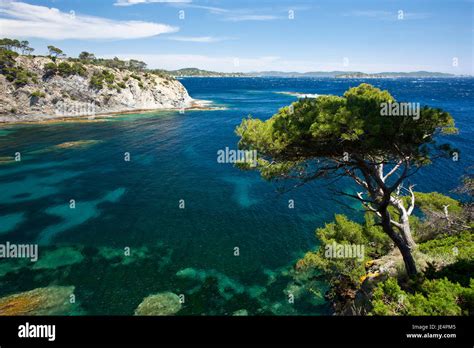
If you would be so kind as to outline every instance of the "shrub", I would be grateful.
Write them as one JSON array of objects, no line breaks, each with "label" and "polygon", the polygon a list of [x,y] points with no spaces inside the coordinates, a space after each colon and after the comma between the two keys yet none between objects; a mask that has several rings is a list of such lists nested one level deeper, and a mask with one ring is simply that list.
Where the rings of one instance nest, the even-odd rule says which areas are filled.
[{"label": "shrub", "polygon": [[79,63],[74,63],[72,66],[72,70],[74,74],[85,77],[86,75],[86,69],[83,64]]},{"label": "shrub", "polygon": [[14,83],[16,87],[20,87],[25,85],[28,84],[28,76],[29,78],[28,72],[24,69],[20,67],[17,67],[16,70],[16,74],[15,78]]},{"label": "shrub", "polygon": [[38,90],[33,91],[30,95],[30,97],[40,98],[43,97],[43,98],[47,96],[46,95],[45,93]]},{"label": "shrub", "polygon": [[0,73],[5,74],[5,70],[14,66],[16,62],[15,60],[18,56],[19,54],[13,51],[5,49],[0,49]]},{"label": "shrub", "polygon": [[0,52],[0,73],[5,76],[8,81],[14,83],[16,87],[20,87],[25,85],[29,82],[29,78],[34,78],[37,76],[35,74],[20,66],[16,66],[16,58],[18,57],[18,53],[1,47]]},{"label": "shrub", "polygon": [[57,65],[53,62],[48,62],[50,63],[46,63],[43,68],[44,68],[45,71],[44,76],[47,77],[54,75],[57,73],[58,69]]},{"label": "shrub", "polygon": [[123,82],[118,82],[117,85],[119,87],[122,89],[125,89],[126,88],[126,84]]},{"label": "shrub", "polygon": [[415,192],[416,201],[416,205],[424,212],[430,211],[443,212],[445,206],[448,206],[449,213],[460,213],[462,209],[460,202],[450,197],[444,195],[437,192],[425,193],[419,192]]},{"label": "shrub", "polygon": [[104,87],[104,83],[108,83],[107,84],[109,88],[114,88],[113,84],[115,79],[115,75],[113,73],[106,70],[102,70],[101,72],[95,72],[91,78],[90,83],[90,87],[94,88],[95,89],[101,89]]},{"label": "shrub", "polygon": [[72,75],[86,76],[86,70],[84,66],[80,63],[73,63],[72,65],[66,62],[62,62],[57,65],[55,63],[51,62],[44,65],[45,77],[49,77],[57,74],[63,77],[74,76]]},{"label": "shrub", "polygon": [[[317,237],[321,243],[319,250],[306,253],[304,257],[298,261],[297,268],[301,270],[306,270],[309,268],[315,268],[323,271],[331,282],[338,280],[342,277],[347,278],[352,283],[353,287],[357,287],[360,283],[360,279],[365,273],[365,263],[368,259],[380,256],[388,252],[392,246],[389,237],[382,231],[381,227],[374,225],[373,217],[368,212],[365,216],[365,224],[363,225],[357,223],[350,220],[345,215],[336,215],[334,222],[327,224],[322,228],[317,228],[316,233]],[[356,258],[329,258],[325,257],[325,247],[334,243],[341,244],[352,244],[363,245],[365,253],[363,261]]]},{"label": "shrub", "polygon": [[456,248],[456,255],[458,259],[474,259],[474,234],[469,231],[465,231],[457,235],[449,236],[442,238],[433,239],[423,243],[419,244],[419,250],[431,256],[436,257],[445,257],[453,255],[454,248]]},{"label": "shrub", "polygon": [[378,284],[373,294],[372,304],[373,308],[371,312],[372,315],[414,315],[418,316],[425,315],[468,315],[472,305],[474,290],[474,281],[471,281],[470,288],[464,288],[457,283],[453,283],[446,279],[424,280],[418,285],[413,293],[406,292],[401,289],[395,278],[391,278]]},{"label": "shrub", "polygon": [[99,90],[103,88],[103,78],[101,73],[97,73],[97,72],[92,75],[92,76],[89,83],[90,87],[94,89],[98,89]]},{"label": "shrub", "polygon": [[58,74],[61,76],[65,77],[73,74],[72,66],[69,64],[65,62],[60,62],[62,63],[58,64]]},{"label": "shrub", "polygon": [[141,81],[141,77],[139,77],[139,76],[135,74],[132,74],[129,76],[139,81]]}]

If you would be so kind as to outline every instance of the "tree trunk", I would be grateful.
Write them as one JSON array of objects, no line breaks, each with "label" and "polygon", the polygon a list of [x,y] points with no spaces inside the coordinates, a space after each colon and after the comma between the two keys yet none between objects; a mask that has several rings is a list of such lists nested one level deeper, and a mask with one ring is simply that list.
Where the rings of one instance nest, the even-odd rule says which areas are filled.
[{"label": "tree trunk", "polygon": [[409,249],[413,249],[417,246],[412,236],[411,231],[409,220],[409,216],[405,213],[401,216],[401,222],[402,226],[401,230],[402,236],[407,245],[408,245]]},{"label": "tree trunk", "polygon": [[413,258],[411,250],[409,246],[405,243],[398,244],[394,241],[399,249],[402,255],[407,273],[408,276],[413,276],[417,274],[417,270],[414,258]]},{"label": "tree trunk", "polygon": [[[382,228],[389,236],[395,244],[400,251],[402,255],[404,262],[407,274],[411,277],[417,274],[417,270],[415,262],[411,252],[411,248],[408,240],[405,239],[411,239],[411,233],[406,234],[408,235],[401,236],[394,231],[392,226],[390,222],[390,214],[388,211],[387,206],[380,211],[381,215]],[[409,224],[407,224],[408,228],[409,230]],[[405,238],[408,236],[410,238]]]}]

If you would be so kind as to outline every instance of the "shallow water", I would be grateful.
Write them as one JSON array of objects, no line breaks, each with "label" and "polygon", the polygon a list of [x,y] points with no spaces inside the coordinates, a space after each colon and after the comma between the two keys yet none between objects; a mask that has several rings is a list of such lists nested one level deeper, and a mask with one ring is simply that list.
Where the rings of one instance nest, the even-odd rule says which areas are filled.
[{"label": "shallow water", "polygon": [[[0,260],[0,296],[50,285],[74,286],[78,304],[68,314],[132,314],[143,298],[154,293],[168,291],[186,295],[186,302],[179,314],[229,314],[244,308],[251,314],[325,314],[329,311],[325,300],[302,296],[294,305],[288,305],[286,288],[294,286],[288,273],[297,258],[317,244],[313,230],[330,221],[335,213],[358,214],[333,200],[328,182],[316,182],[285,194],[278,194],[275,184],[263,181],[256,172],[241,172],[230,164],[217,164],[217,151],[226,148],[236,149],[238,140],[233,130],[247,114],[267,119],[281,107],[297,99],[293,96],[276,92],[341,94],[349,87],[357,85],[363,80],[258,78],[199,78],[182,80],[193,98],[213,101],[215,105],[226,106],[226,110],[152,113],[116,116],[104,122],[4,126],[0,130],[0,157],[21,153],[22,162],[0,164],[0,242],[40,243],[40,267],[22,260]],[[461,134],[447,138],[461,150],[461,160],[457,162],[443,160],[421,171],[412,179],[418,191],[436,191],[448,193],[459,184],[461,176],[473,162],[474,79],[383,79],[367,81],[388,90],[398,99],[443,108],[453,114]],[[86,146],[58,148],[57,144],[95,139]],[[288,209],[288,199],[295,200],[295,209]],[[124,256],[124,248],[130,248],[130,256]],[[179,209],[180,200],[184,200],[185,209]],[[132,160],[123,160],[127,151]],[[76,207],[70,210],[71,199]],[[239,256],[233,255],[238,246]]]}]

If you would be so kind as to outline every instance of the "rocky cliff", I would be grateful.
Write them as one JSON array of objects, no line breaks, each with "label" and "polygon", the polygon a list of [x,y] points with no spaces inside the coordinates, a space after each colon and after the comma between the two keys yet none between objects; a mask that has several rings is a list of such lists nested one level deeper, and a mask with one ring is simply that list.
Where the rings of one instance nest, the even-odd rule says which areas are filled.
[{"label": "rocky cliff", "polygon": [[9,69],[3,69],[8,72],[0,74],[0,122],[31,121],[57,118],[86,116],[142,110],[187,108],[193,105],[193,100],[180,82],[169,77],[148,72],[133,71],[125,69],[118,69],[72,61],[47,57],[18,56],[14,58]]}]

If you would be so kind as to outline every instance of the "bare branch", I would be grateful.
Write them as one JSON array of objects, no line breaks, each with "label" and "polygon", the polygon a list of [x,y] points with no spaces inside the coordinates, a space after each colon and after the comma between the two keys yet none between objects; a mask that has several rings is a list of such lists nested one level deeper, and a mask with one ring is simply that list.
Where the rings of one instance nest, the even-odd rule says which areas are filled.
[{"label": "bare branch", "polygon": [[384,182],[399,169],[403,162],[403,160],[400,160],[384,177],[383,175],[383,180]]},{"label": "bare branch", "polygon": [[407,215],[408,213],[409,217],[412,213],[414,209],[415,205],[415,195],[413,189],[414,185],[410,185],[408,190],[409,190],[411,197],[411,202],[409,207],[407,211]]}]

